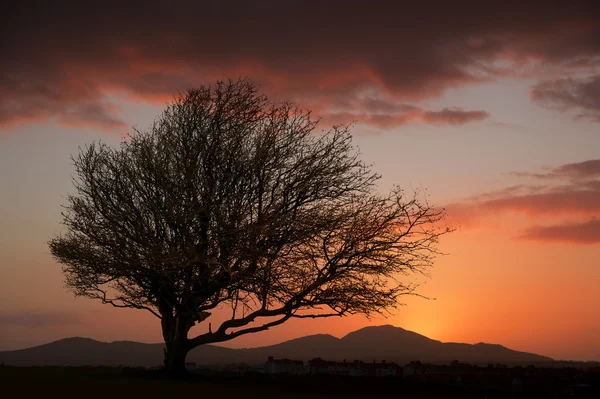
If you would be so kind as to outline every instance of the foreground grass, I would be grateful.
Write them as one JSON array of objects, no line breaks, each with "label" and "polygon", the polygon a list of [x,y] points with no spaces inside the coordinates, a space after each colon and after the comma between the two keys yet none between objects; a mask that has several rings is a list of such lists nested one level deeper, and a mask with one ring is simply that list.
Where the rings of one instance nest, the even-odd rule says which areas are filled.
[{"label": "foreground grass", "polygon": [[472,398],[529,397],[548,397],[544,395],[540,396],[486,388],[484,393],[479,389],[406,382],[396,378],[387,378],[312,376],[297,376],[241,375],[211,372],[200,372],[192,374],[189,379],[177,381],[166,378],[158,372],[135,369],[122,369],[106,367],[0,367],[0,397],[13,398],[42,398],[46,397],[73,398],[257,398],[265,399],[278,398],[342,398],[346,399],[373,398]]},{"label": "foreground grass", "polygon": [[287,398],[357,398],[391,396],[379,389],[372,390],[363,385],[368,381],[361,381],[363,388],[345,384],[341,381],[326,380],[319,378],[309,381],[307,377],[268,376],[264,375],[243,376],[220,373],[195,373],[185,380],[171,380],[156,372],[150,372],[131,369],[120,370],[116,368],[102,367],[2,367],[0,371],[0,396],[30,398],[50,397],[105,398],[136,398],[140,397],[151,398],[158,397],[187,398],[191,397],[204,398],[260,398],[265,399],[286,397]]}]

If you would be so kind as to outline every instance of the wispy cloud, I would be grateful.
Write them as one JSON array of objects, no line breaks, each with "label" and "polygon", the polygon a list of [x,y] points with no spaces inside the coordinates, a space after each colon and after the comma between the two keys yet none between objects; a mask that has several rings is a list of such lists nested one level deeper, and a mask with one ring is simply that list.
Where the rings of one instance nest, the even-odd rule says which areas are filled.
[{"label": "wispy cloud", "polygon": [[565,164],[552,169],[546,173],[515,172],[511,174],[518,176],[531,177],[541,179],[591,179],[600,178],[600,159],[594,159],[581,162]]},{"label": "wispy cloud", "polygon": [[26,310],[20,311],[0,312],[0,325],[9,326],[36,327],[51,327],[80,324],[83,321],[81,315],[74,313],[55,311],[31,311]]},{"label": "wispy cloud", "polygon": [[560,242],[582,244],[595,244],[600,243],[600,220],[593,219],[585,222],[577,222],[546,226],[535,226],[528,229],[520,236],[521,239],[533,241],[554,242]]},{"label": "wispy cloud", "polygon": [[487,119],[490,115],[482,110],[464,110],[460,108],[447,108],[437,111],[427,110],[417,106],[395,101],[391,98],[387,99],[367,97],[368,98],[337,99],[333,101],[322,102],[315,110],[323,116],[323,121],[328,124],[341,124],[358,123],[381,129],[388,129],[414,123],[428,124],[441,126],[450,125],[462,125]]},{"label": "wispy cloud", "polygon": [[[516,213],[528,216],[527,222],[534,224],[518,235],[518,239],[535,240],[573,242],[588,244],[597,243],[600,223],[595,219],[600,217],[600,163],[597,159],[560,165],[545,173],[527,172],[517,172],[517,176],[539,179],[544,184],[524,184],[507,187],[501,190],[480,194],[464,200],[446,205],[451,220],[466,228],[486,225],[487,220],[511,213]],[[542,218],[556,221],[548,225],[540,225],[538,220]]]},{"label": "wispy cloud", "polygon": [[531,92],[532,99],[539,104],[545,107],[565,112],[568,111],[573,111],[577,117],[589,120],[596,122],[600,122],[600,75],[594,75],[583,78],[565,78],[553,80],[543,81],[532,87]]}]

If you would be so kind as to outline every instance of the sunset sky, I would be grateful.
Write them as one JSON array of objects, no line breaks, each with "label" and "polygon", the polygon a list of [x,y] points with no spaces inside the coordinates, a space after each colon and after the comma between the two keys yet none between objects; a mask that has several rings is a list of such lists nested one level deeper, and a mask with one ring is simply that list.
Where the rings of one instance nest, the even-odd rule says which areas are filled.
[{"label": "sunset sky", "polygon": [[76,335],[105,341],[124,340],[161,342],[159,321],[144,311],[122,310],[75,296],[65,288],[60,265],[51,258],[46,241],[62,231],[60,211],[72,186],[73,169],[69,157],[80,146],[99,140],[116,145],[134,127],[146,129],[178,91],[229,77],[249,76],[273,99],[290,99],[321,117],[319,132],[335,123],[355,123],[352,134],[364,160],[382,175],[382,193],[396,183],[406,189],[426,187],[430,202],[448,209],[447,223],[460,228],[442,240],[440,250],[449,254],[438,259],[430,278],[413,277],[423,284],[420,293],[436,299],[406,298],[406,305],[387,318],[352,317],[317,320],[294,320],[266,332],[248,335],[225,344],[234,347],[260,346],[314,333],[344,334],[367,325],[392,324],[442,341],[495,343],[560,359],[600,360],[600,11],[592,2],[521,2],[517,5],[476,1],[438,2],[336,1],[217,1],[195,2],[131,1],[84,3],[14,1],[0,13],[2,28],[0,78],[0,350],[22,348]]}]

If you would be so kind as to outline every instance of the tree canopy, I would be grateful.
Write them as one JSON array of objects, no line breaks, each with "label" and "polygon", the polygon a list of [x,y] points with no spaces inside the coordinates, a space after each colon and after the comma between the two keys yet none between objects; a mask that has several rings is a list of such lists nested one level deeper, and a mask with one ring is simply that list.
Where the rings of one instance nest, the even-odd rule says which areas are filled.
[{"label": "tree canopy", "polygon": [[[378,174],[361,161],[348,126],[335,126],[326,132],[316,133],[317,119],[289,102],[271,102],[252,82],[242,79],[191,89],[177,96],[147,131],[136,131],[117,148],[101,143],[89,144],[72,158],[75,168],[74,193],[68,196],[63,215],[64,233],[49,241],[51,253],[62,264],[67,284],[77,295],[97,299],[114,306],[143,309],[160,318],[166,347],[165,365],[172,370],[183,369],[186,352],[199,345],[230,340],[245,334],[262,331],[293,318],[322,317],[382,313],[398,305],[400,296],[415,293],[415,285],[403,280],[410,273],[426,273],[436,257],[438,237],[450,230],[438,226],[444,212],[429,205],[419,192],[408,196],[398,188],[383,196],[377,189]],[[188,332],[193,325],[209,321],[213,313],[228,308],[232,317],[204,333],[189,337]]]}]

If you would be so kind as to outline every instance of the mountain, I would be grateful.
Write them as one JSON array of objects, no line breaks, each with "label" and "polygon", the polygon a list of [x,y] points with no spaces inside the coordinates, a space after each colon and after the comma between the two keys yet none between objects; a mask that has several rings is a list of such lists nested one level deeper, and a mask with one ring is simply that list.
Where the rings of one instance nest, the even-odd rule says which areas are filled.
[{"label": "mountain", "polygon": [[301,360],[308,360],[315,357],[319,357],[329,360],[361,360],[365,361],[380,360],[393,361],[404,364],[414,360],[435,363],[448,363],[454,360],[470,363],[479,364],[499,363],[508,364],[519,364],[551,361],[551,358],[530,353],[515,351],[499,345],[482,343],[475,344],[453,343],[444,343],[401,328],[389,325],[366,327],[350,333],[341,338],[336,338],[330,335],[314,335],[300,338],[270,346],[247,349],[246,359],[258,360],[265,359],[269,356],[280,358],[284,357]]},{"label": "mountain", "polygon": [[[261,364],[270,356],[303,360],[319,357],[330,360],[361,360],[365,361],[380,360],[394,361],[403,364],[416,360],[435,363],[448,363],[454,360],[477,364],[499,363],[510,364],[526,364],[551,361],[550,358],[530,353],[514,351],[500,345],[480,343],[474,345],[461,343],[444,343],[407,330],[389,325],[368,327],[352,332],[341,338],[325,334],[306,336],[269,346],[245,349],[233,349],[210,345],[202,346],[191,351],[188,357],[188,361],[203,365],[211,365],[244,362],[250,364]],[[0,352],[0,361],[8,365],[22,366],[35,365],[61,365],[66,366],[99,365],[156,366],[162,364],[163,344],[148,344],[126,341],[107,343],[85,338],[68,338],[39,346],[21,350]]]},{"label": "mountain", "polygon": [[[24,366],[43,366],[50,365],[73,366],[82,366],[86,365],[93,366],[143,366],[150,367],[162,364],[163,356],[163,344],[149,344],[127,341],[118,341],[110,343],[102,342],[87,338],[73,337],[34,347],[20,350],[0,352],[0,363],[3,362],[7,365]],[[196,349],[194,355],[209,359],[222,359],[222,362],[236,362],[237,350],[209,345]]]}]

